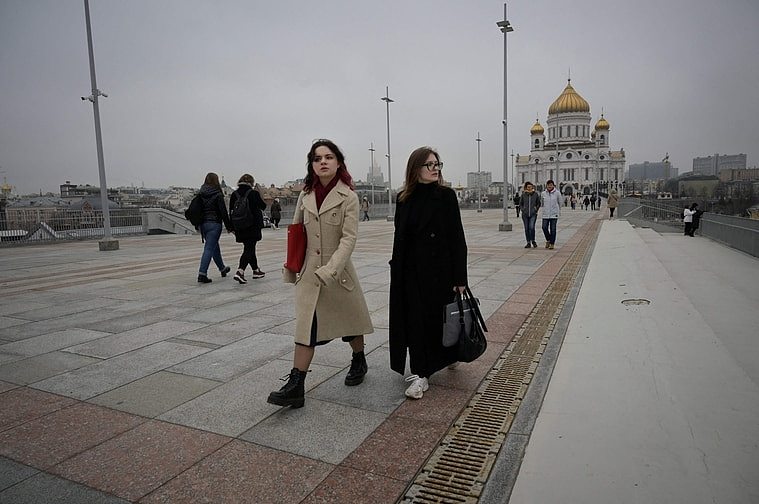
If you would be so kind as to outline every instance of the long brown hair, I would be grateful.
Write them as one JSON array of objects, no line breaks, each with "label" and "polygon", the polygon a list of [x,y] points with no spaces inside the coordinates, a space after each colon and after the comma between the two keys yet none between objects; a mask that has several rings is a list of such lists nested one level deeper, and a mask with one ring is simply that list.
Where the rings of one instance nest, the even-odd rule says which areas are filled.
[{"label": "long brown hair", "polygon": [[209,172],[206,176],[204,181],[204,185],[209,185],[215,187],[220,190],[221,190],[221,186],[219,180],[219,178],[217,174],[213,172]]},{"label": "long brown hair", "polygon": [[[440,161],[439,154],[432,148],[428,146],[424,146],[418,148],[412,152],[408,159],[405,177],[405,184],[397,199],[402,202],[407,200],[411,195],[419,182],[420,172],[427,161],[430,154],[434,155],[438,162]],[[440,171],[438,181],[432,183],[440,185],[443,181],[442,173]]]},{"label": "long brown hair", "polygon": [[335,143],[327,139],[319,139],[314,142],[307,156],[307,174],[304,183],[304,192],[308,193],[312,191],[315,184],[318,179],[314,172],[312,164],[315,158],[315,150],[319,147],[323,146],[328,148],[336,157],[339,163],[336,175],[342,181],[352,190],[354,190],[354,186],[352,178],[348,171],[345,162],[345,157]]}]

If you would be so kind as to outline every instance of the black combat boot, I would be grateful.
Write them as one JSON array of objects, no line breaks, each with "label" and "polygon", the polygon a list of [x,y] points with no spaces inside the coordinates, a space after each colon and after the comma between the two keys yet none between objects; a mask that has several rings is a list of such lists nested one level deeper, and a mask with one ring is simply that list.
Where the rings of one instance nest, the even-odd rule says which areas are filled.
[{"label": "black combat boot", "polygon": [[345,385],[350,386],[354,386],[362,383],[367,372],[368,368],[364,352],[363,351],[352,354],[352,359],[350,368],[345,378]]},{"label": "black combat boot", "polygon": [[271,392],[266,402],[281,406],[290,406],[293,408],[299,408],[304,406],[304,386],[306,371],[301,371],[296,368],[292,368],[287,382],[279,391]]}]

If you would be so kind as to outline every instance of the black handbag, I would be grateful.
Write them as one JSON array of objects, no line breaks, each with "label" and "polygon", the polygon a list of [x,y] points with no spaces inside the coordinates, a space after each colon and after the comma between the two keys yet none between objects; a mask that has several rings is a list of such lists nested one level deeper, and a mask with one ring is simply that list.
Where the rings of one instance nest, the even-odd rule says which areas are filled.
[{"label": "black handbag", "polygon": [[[458,362],[472,362],[484,353],[487,347],[487,343],[484,333],[488,331],[478,306],[478,302],[467,285],[464,293],[457,293],[455,303],[447,304],[446,319],[444,326],[443,341],[444,346],[456,346]],[[450,310],[452,304],[455,311]],[[455,334],[459,335],[455,342]]]}]

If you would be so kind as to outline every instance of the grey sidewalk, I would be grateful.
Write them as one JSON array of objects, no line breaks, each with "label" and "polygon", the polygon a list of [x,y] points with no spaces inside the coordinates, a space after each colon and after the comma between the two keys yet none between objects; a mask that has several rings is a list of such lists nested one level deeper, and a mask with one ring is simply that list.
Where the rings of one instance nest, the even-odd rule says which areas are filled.
[{"label": "grey sidewalk", "polygon": [[[636,229],[624,221],[606,221],[603,226],[572,313],[560,353],[514,486],[510,503],[608,503],[660,502],[677,503],[736,503],[759,502],[759,341],[759,260],[705,239],[660,234],[648,229]],[[625,299],[646,299],[650,304],[622,304]],[[489,483],[488,496],[497,495],[497,490]],[[501,465],[495,468],[506,473],[515,469]]]}]

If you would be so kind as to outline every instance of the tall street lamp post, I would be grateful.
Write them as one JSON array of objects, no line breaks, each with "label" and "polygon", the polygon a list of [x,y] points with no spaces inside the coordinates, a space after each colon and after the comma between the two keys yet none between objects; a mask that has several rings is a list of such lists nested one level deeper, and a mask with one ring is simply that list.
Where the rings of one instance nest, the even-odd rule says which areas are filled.
[{"label": "tall street lamp post", "polygon": [[88,100],[93,103],[95,132],[100,184],[100,190],[104,229],[104,239],[99,242],[99,247],[100,251],[118,250],[119,246],[119,241],[112,239],[106,180],[105,172],[99,109],[98,100],[99,96],[107,97],[108,96],[97,88],[94,55],[91,29],[89,5],[88,0],[84,0],[85,15],[87,36],[92,94],[88,97],[82,97],[82,100]]},{"label": "tall street lamp post", "polygon": [[388,189],[389,211],[387,218],[388,222],[394,220],[394,213],[392,197],[392,188],[391,165],[390,129],[389,110],[389,104],[395,101],[389,98],[389,90],[386,85],[386,96],[380,99],[386,102],[387,139],[387,154],[386,154],[388,165]]},{"label": "tall street lamp post", "polygon": [[504,20],[497,22],[497,24],[504,36],[504,86],[503,109],[503,181],[504,185],[503,190],[503,214],[504,218],[503,222],[499,224],[499,231],[512,231],[512,225],[508,219],[508,211],[507,192],[506,190],[508,182],[507,169],[508,171],[507,158],[508,153],[507,142],[507,34],[514,30],[507,18],[507,4],[504,2]]},{"label": "tall street lamp post", "polygon": [[375,197],[374,180],[375,176],[374,171],[374,154],[375,150],[373,146],[373,142],[371,141],[369,151],[370,151],[371,169],[370,167],[371,185],[371,198],[372,196],[371,202],[373,208],[375,201]]},{"label": "tall street lamp post", "polygon": [[482,212],[481,205],[481,188],[482,182],[481,178],[480,157],[480,144],[481,142],[480,133],[478,132],[476,140],[477,144],[477,166],[478,170],[477,185],[478,189],[477,193],[478,197],[478,207],[477,212],[480,213]]}]

